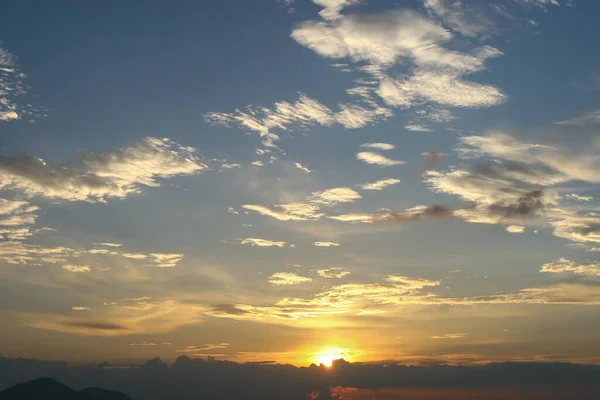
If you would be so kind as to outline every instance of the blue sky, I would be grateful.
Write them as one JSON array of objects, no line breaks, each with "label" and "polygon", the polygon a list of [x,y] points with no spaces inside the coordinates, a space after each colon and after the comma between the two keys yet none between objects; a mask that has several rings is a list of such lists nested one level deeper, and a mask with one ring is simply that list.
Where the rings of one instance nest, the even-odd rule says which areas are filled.
[{"label": "blue sky", "polygon": [[182,354],[212,355],[233,360],[271,359],[305,365],[326,350],[356,360],[396,359],[414,363],[426,357],[463,361],[560,357],[573,361],[598,362],[598,355],[588,350],[597,344],[600,262],[598,99],[600,76],[596,19],[600,6],[594,2],[555,0],[449,1],[266,0],[254,2],[228,0],[211,2],[55,2],[48,4],[24,1],[6,6],[0,18],[0,144],[0,290],[0,314],[10,328],[0,335],[1,354],[93,361],[137,359],[157,355],[170,360]]}]

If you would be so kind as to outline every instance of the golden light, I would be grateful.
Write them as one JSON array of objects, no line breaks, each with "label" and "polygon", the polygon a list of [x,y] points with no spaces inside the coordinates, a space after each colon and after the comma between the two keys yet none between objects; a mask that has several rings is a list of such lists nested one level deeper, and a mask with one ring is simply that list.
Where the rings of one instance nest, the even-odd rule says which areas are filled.
[{"label": "golden light", "polygon": [[328,348],[316,353],[315,356],[315,364],[322,364],[328,367],[332,366],[333,361],[343,358],[348,361],[349,354],[346,349],[336,348]]}]

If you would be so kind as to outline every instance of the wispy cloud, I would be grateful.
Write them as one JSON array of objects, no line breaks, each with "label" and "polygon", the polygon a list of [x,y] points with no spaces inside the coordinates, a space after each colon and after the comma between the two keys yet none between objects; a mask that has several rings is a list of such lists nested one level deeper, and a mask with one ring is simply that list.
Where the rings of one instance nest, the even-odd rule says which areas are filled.
[{"label": "wispy cloud", "polygon": [[583,262],[572,261],[565,258],[560,258],[560,259],[544,264],[540,270],[540,272],[551,273],[558,273],[571,272],[575,274],[591,276],[600,276],[600,263],[591,261]]},{"label": "wispy cloud", "polygon": [[323,191],[313,192],[310,198],[311,199],[311,203],[326,206],[331,206],[336,205],[342,203],[349,203],[355,201],[363,197],[359,193],[354,190],[350,188],[344,187],[340,187],[336,188],[328,189]]},{"label": "wispy cloud", "polygon": [[399,179],[389,178],[384,178],[386,179],[379,180],[375,182],[361,185],[362,190],[374,190],[379,191],[389,186],[397,184],[401,182]]},{"label": "wispy cloud", "polygon": [[159,179],[182,175],[192,175],[208,169],[194,154],[197,149],[182,146],[168,139],[147,138],[142,141],[114,152],[90,153],[83,157],[80,167],[54,166],[38,158],[26,155],[14,157],[0,156],[0,189],[8,189],[18,191],[29,197],[41,197],[73,201],[104,202],[110,198],[124,198],[131,194],[140,193],[143,186],[160,187]]}]

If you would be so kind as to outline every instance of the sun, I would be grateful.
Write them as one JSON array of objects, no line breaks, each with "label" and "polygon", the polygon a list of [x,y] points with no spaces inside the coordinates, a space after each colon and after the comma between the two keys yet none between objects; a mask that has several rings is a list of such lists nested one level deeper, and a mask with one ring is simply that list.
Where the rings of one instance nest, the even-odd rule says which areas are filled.
[{"label": "sun", "polygon": [[331,367],[334,361],[343,358],[348,358],[348,354],[345,349],[333,348],[328,348],[316,353],[315,356],[315,361],[318,365],[322,364],[327,367]]}]

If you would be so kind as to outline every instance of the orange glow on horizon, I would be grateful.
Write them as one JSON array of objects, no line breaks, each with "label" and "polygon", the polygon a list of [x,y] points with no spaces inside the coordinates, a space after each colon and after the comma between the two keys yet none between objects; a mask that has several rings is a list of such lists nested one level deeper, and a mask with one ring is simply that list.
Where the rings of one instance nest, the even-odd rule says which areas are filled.
[{"label": "orange glow on horizon", "polygon": [[327,348],[323,350],[315,353],[314,360],[315,364],[319,365],[322,364],[327,367],[331,367],[334,361],[342,358],[349,362],[350,354],[347,349],[337,348]]}]

